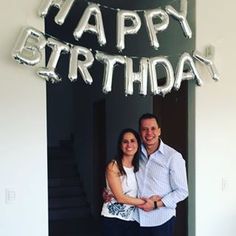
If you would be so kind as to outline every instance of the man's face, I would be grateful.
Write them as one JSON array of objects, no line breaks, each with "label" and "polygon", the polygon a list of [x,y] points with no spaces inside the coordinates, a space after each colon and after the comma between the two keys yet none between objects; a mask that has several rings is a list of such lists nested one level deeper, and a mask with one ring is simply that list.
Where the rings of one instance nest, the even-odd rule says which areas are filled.
[{"label": "man's face", "polygon": [[150,147],[154,146],[158,146],[159,144],[159,137],[161,133],[161,130],[158,125],[155,119],[153,118],[149,118],[151,119],[145,119],[141,121],[140,134],[140,135],[145,146]]}]

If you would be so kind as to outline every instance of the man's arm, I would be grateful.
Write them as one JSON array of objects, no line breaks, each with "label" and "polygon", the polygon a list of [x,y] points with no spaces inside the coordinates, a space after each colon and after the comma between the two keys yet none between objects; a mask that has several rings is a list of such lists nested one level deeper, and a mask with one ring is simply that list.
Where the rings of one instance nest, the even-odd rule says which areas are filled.
[{"label": "man's arm", "polygon": [[187,177],[186,170],[185,161],[180,153],[176,153],[174,157],[172,159],[170,165],[170,183],[172,190],[171,192],[164,196],[163,195],[162,201],[166,207],[172,208],[176,208],[178,202],[179,202],[185,199],[188,195],[188,190]]},{"label": "man's arm", "polygon": [[[180,153],[175,153],[175,155],[172,159],[170,165],[170,174],[169,178],[172,191],[167,194],[161,198],[157,199],[151,198],[145,198],[146,202],[146,203],[138,207],[144,210],[145,211],[150,211],[156,208],[165,207],[172,208],[176,208],[178,202],[179,202],[185,199],[188,195],[188,191],[187,178],[186,171],[185,162]],[[156,205],[155,207],[154,201],[156,201]]]}]

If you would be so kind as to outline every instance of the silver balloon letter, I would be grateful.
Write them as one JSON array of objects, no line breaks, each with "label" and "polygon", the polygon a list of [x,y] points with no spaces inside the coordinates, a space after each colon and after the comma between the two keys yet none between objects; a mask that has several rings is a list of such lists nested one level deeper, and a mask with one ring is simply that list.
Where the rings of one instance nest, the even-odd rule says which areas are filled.
[{"label": "silver balloon letter", "polygon": [[213,79],[217,81],[219,80],[219,75],[215,66],[213,62],[211,62],[213,61],[207,58],[202,56],[199,52],[195,51],[193,54],[193,56],[194,58],[202,63],[207,65],[209,69]]},{"label": "silver balloon letter", "polygon": [[139,67],[141,71],[137,72],[133,72],[133,61],[132,59],[127,57],[126,60],[125,80],[125,95],[132,95],[133,93],[133,83],[136,82],[140,83],[140,90],[139,94],[144,95],[148,94],[147,93],[147,87],[148,69],[148,59],[146,58],[141,58]]},{"label": "silver balloon letter", "polygon": [[113,72],[114,67],[116,64],[117,63],[124,64],[125,62],[125,60],[123,56],[113,55],[108,55],[101,52],[97,52],[95,57],[96,57],[97,60],[105,64],[104,74],[103,79],[103,92],[106,93],[111,92],[112,88],[112,84]]},{"label": "silver balloon letter", "polygon": [[39,63],[42,57],[40,50],[46,47],[46,39],[44,35],[39,31],[31,27],[27,27],[22,29],[17,40],[15,45],[12,51],[12,55],[15,60],[22,64],[33,66]]},{"label": "silver balloon letter", "polygon": [[58,61],[60,57],[61,53],[68,53],[69,51],[69,46],[63,43],[51,38],[48,38],[47,42],[47,46],[49,46],[52,50],[48,63],[47,62],[47,67],[43,67],[38,69],[37,74],[41,77],[47,80],[47,81],[51,81],[52,83],[61,81],[61,79],[57,73],[55,71]]},{"label": "silver balloon letter", "polygon": [[[155,10],[150,10],[144,11],[144,15],[145,17],[149,35],[151,43],[152,46],[156,49],[160,48],[159,47],[159,43],[157,37],[157,33],[160,31],[164,31],[168,26],[169,22],[169,18],[168,14],[164,11],[160,9],[153,9]],[[157,17],[161,19],[162,21],[161,23],[155,24],[154,25],[153,19],[157,18]]]},{"label": "silver balloon letter", "polygon": [[[155,95],[159,94],[163,96],[171,91],[172,88],[174,83],[174,72],[171,64],[167,58],[163,57],[155,57],[149,59],[149,70],[151,86],[151,92]],[[164,85],[160,86],[158,86],[157,79],[158,81],[156,70],[156,65],[159,64],[163,66],[166,72],[166,82]]]},{"label": "silver balloon letter", "polygon": [[[193,58],[188,54],[190,53],[183,53],[180,58],[176,68],[176,77],[174,85],[174,87],[177,91],[180,88],[182,80],[187,80],[194,79],[196,76],[197,83],[200,87],[202,84],[203,83],[201,78],[194,63]],[[184,72],[184,68],[185,62],[190,68],[190,72]]]},{"label": "silver balloon letter", "polygon": [[174,19],[178,20],[179,21],[184,33],[185,37],[190,38],[192,37],[192,32],[190,27],[186,18],[187,16],[187,0],[181,0],[180,5],[180,11],[179,13],[171,6],[170,5],[166,6],[166,12],[170,15],[174,17]]},{"label": "silver balloon letter", "polygon": [[54,20],[58,25],[62,25],[64,23],[65,19],[67,16],[74,2],[74,0],[43,0],[43,1],[40,7],[39,11],[39,15],[42,17],[46,17],[51,6],[53,6],[59,8],[59,11],[56,16]]},{"label": "silver balloon letter", "polygon": [[[96,4],[90,4],[86,9],[83,15],[80,20],[80,21],[75,30],[73,34],[76,40],[79,40],[84,32],[88,32],[96,34],[98,38],[98,41],[100,45],[104,45],[106,44],[106,40],[103,23],[102,16],[101,12],[98,5]],[[95,25],[93,25],[89,24],[89,20],[92,15],[95,17]]]},{"label": "silver balloon letter", "polygon": [[[141,26],[141,22],[140,18],[136,12],[124,10],[119,10],[117,13],[117,47],[119,51],[121,51],[125,48],[124,37],[127,34],[136,34],[140,28]],[[132,21],[133,24],[130,26],[125,26],[125,21],[128,20]]]},{"label": "silver balloon letter", "polygon": [[[92,84],[93,80],[88,70],[88,68],[92,66],[94,59],[94,58],[90,50],[84,47],[79,46],[75,46],[71,48],[70,53],[71,54],[70,59],[69,70],[69,74],[68,76],[71,81],[73,81],[77,80],[77,73],[79,69],[79,71],[84,81],[88,84]],[[78,56],[80,55],[82,56],[86,59],[82,60],[78,60]]]}]

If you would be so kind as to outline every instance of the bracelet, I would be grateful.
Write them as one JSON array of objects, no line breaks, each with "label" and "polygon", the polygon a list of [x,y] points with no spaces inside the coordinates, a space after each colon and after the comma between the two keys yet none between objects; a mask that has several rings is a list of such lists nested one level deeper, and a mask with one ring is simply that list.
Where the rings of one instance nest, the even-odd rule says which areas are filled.
[{"label": "bracelet", "polygon": [[158,209],[157,202],[158,201],[154,201],[154,209]]}]

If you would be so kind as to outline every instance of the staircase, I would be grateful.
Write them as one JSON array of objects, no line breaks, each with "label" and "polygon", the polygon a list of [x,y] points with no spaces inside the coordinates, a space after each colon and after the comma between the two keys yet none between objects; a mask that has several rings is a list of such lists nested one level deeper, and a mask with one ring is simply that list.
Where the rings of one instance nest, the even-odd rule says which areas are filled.
[{"label": "staircase", "polygon": [[[87,201],[79,175],[77,171],[76,163],[74,158],[73,145],[73,139],[68,141],[61,141],[59,147],[48,147],[48,177],[49,217],[49,236],[54,236],[93,235],[97,234],[90,234],[86,232],[86,226],[89,222],[91,228],[91,216],[89,203]],[[82,231],[84,232],[82,235]]]}]

